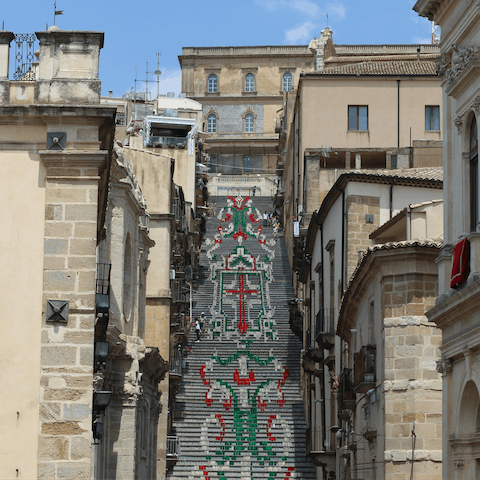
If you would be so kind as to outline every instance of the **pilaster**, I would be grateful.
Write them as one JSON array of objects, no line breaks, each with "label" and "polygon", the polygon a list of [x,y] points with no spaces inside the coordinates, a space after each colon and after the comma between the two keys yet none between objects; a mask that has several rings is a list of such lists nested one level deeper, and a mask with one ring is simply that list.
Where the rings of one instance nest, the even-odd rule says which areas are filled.
[{"label": "pilaster", "polygon": [[[90,479],[92,432],[93,365],[96,260],[99,170],[106,160],[107,152],[49,151],[39,151],[40,156],[46,168],[46,188],[43,288],[43,312],[42,317],[40,417],[38,459],[38,477]],[[69,311],[65,318],[47,319],[47,300],[59,300],[68,302]]]}]

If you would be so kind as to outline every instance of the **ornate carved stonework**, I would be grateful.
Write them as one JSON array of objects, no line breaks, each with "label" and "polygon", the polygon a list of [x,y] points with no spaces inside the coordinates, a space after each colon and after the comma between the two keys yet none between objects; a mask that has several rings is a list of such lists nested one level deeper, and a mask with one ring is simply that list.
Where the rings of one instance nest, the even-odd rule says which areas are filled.
[{"label": "ornate carved stonework", "polygon": [[103,373],[98,372],[93,375],[93,388],[94,392],[103,391],[104,377]]},{"label": "ornate carved stonework", "polygon": [[458,469],[462,467],[464,467],[465,463],[464,460],[454,460],[453,465],[454,463],[454,469]]},{"label": "ornate carved stonework", "polygon": [[472,106],[474,110],[477,115],[480,113],[480,95],[477,95],[474,99]]},{"label": "ornate carved stonework", "polygon": [[436,62],[436,70],[438,74],[443,76],[447,81],[450,84],[464,71],[471,62],[478,59],[479,48],[476,46],[462,48],[458,48],[456,44],[452,44],[452,54],[442,54],[440,58]]},{"label": "ornate carved stonework", "polygon": [[453,369],[453,363],[450,359],[446,359],[442,358],[436,361],[436,369],[438,373],[451,372]]},{"label": "ornate carved stonework", "polygon": [[457,128],[457,133],[460,134],[462,130],[463,124],[463,116],[459,116],[454,119],[454,123]]}]

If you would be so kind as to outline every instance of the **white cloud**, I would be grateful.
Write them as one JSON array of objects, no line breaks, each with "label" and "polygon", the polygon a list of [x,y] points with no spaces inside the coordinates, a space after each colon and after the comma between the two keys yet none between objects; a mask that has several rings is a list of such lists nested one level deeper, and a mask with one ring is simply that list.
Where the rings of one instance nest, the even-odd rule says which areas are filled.
[{"label": "white cloud", "polygon": [[313,17],[317,15],[319,9],[317,5],[309,1],[305,0],[295,0],[293,3],[293,8],[300,11],[307,13]]},{"label": "white cloud", "polygon": [[[182,84],[182,80],[181,69],[169,70],[165,69],[160,76],[159,81],[159,91],[160,95],[165,95],[169,92],[174,92],[177,97],[180,92],[181,94]],[[151,81],[149,81],[148,88],[151,94],[151,98],[155,98],[157,94],[157,87],[156,78],[152,75]],[[146,85],[144,81],[143,83],[137,84],[137,91],[145,91]]]},{"label": "white cloud", "polygon": [[414,37],[413,42],[415,44],[431,44],[432,40],[431,37],[423,37],[425,38],[418,37]]},{"label": "white cloud", "polygon": [[329,10],[327,11],[332,11],[336,13],[339,17],[344,18],[346,14],[346,10],[343,4],[341,3],[337,3],[335,4],[329,4],[327,8]]},{"label": "white cloud", "polygon": [[277,6],[278,4],[279,3],[273,0],[272,0],[270,1],[266,1],[264,4],[265,8],[268,10],[274,10]]},{"label": "white cloud", "polygon": [[291,29],[290,29],[285,32],[286,40],[289,43],[294,44],[301,41],[304,42],[312,38],[312,31],[320,28],[316,25],[315,25],[308,21]]}]

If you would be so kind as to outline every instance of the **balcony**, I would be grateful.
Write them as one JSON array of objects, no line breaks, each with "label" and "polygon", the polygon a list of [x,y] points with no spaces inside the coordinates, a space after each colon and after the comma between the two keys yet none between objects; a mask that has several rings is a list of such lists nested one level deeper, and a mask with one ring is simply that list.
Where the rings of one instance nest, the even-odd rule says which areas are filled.
[{"label": "balcony", "polygon": [[296,299],[292,299],[288,302],[289,314],[290,312],[289,320],[290,326],[293,332],[296,336],[302,340],[303,334],[303,316]]},{"label": "balcony", "polygon": [[376,379],[376,366],[375,359],[376,347],[372,344],[367,346],[362,346],[359,352],[354,355],[354,389],[355,393],[367,393],[371,388],[375,387]]},{"label": "balcony", "polygon": [[323,308],[319,310],[316,316],[315,334],[315,338],[319,346],[326,349],[330,349],[334,346],[335,342],[335,309],[331,308]]},{"label": "balcony", "polygon": [[182,375],[182,362],[183,358],[179,349],[175,349],[171,352],[170,359],[170,363],[169,361],[170,366],[169,371],[170,379],[177,380],[181,379]]},{"label": "balcony", "polygon": [[307,430],[306,446],[307,448],[307,455],[315,466],[325,468],[327,473],[335,470],[335,466],[336,456],[335,451],[328,447],[328,440],[324,439],[324,431],[322,427],[312,427]]},{"label": "balcony", "polygon": [[186,297],[186,291],[189,290],[184,287],[184,281],[181,279],[176,279],[171,281],[171,291],[172,303],[182,304],[186,303],[187,298]]},{"label": "balcony", "polygon": [[312,335],[311,329],[308,329],[306,333],[305,353],[303,359],[303,367],[305,372],[312,375],[321,375],[324,369],[317,369],[315,364],[323,362],[323,349],[314,346],[314,341]]},{"label": "balcony", "polygon": [[285,163],[282,161],[278,161],[276,167],[276,172],[274,173],[280,177],[282,177],[284,173]]},{"label": "balcony", "polygon": [[339,377],[338,395],[337,396],[338,401],[339,411],[346,410],[355,410],[356,404],[356,396],[354,390],[354,381],[352,369],[346,368],[341,373]]},{"label": "balcony", "polygon": [[150,136],[148,140],[147,147],[168,148],[173,148],[186,149],[188,139],[184,137],[159,136],[158,136]]},{"label": "balcony", "polygon": [[105,338],[107,328],[109,320],[109,311],[110,301],[109,294],[111,267],[111,263],[97,263],[96,268],[95,302],[95,315],[96,319],[95,324],[95,337],[99,340]]},{"label": "balcony", "polygon": [[171,471],[177,462],[181,454],[180,441],[179,437],[175,436],[167,436],[166,449],[167,471]]},{"label": "balcony", "polygon": [[284,203],[285,197],[285,192],[283,191],[277,190],[274,196],[274,198],[273,203],[275,207],[282,207]]}]

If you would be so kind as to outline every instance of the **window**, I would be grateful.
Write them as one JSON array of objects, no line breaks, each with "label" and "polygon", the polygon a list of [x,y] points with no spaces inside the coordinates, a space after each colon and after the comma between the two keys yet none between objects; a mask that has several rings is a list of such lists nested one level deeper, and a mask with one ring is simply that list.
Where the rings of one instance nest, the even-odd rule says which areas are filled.
[{"label": "window", "polygon": [[116,125],[119,126],[124,126],[126,125],[125,120],[125,113],[123,112],[117,112],[116,115]]},{"label": "window", "polygon": [[208,78],[208,93],[216,93],[218,90],[218,80],[216,75],[215,74],[211,74]]},{"label": "window", "polygon": [[351,130],[365,131],[368,130],[368,106],[348,106],[348,129]]},{"label": "window", "polygon": [[254,171],[254,156],[250,154],[251,155],[244,155],[244,173],[253,173]]},{"label": "window", "polygon": [[479,191],[478,180],[478,136],[476,119],[474,117],[470,131],[470,209],[471,231],[476,231],[476,227],[479,219],[478,210],[478,195]]},{"label": "window", "polygon": [[217,170],[217,155],[210,155],[209,160],[208,158],[207,166],[209,169],[209,173],[215,173]]},{"label": "window", "polygon": [[210,114],[207,119],[207,133],[216,133],[217,131],[217,119],[216,115],[212,114]]},{"label": "window", "polygon": [[248,114],[245,116],[244,123],[244,129],[246,133],[253,133],[254,131],[254,118],[253,114]]},{"label": "window", "polygon": [[293,87],[293,77],[291,73],[285,73],[283,76],[282,90],[285,92],[290,91],[292,91]]},{"label": "window", "polygon": [[440,125],[439,106],[425,106],[425,131],[440,131]]},{"label": "window", "polygon": [[252,73],[248,73],[245,78],[245,92],[254,92],[255,90],[255,78],[253,74]]}]

